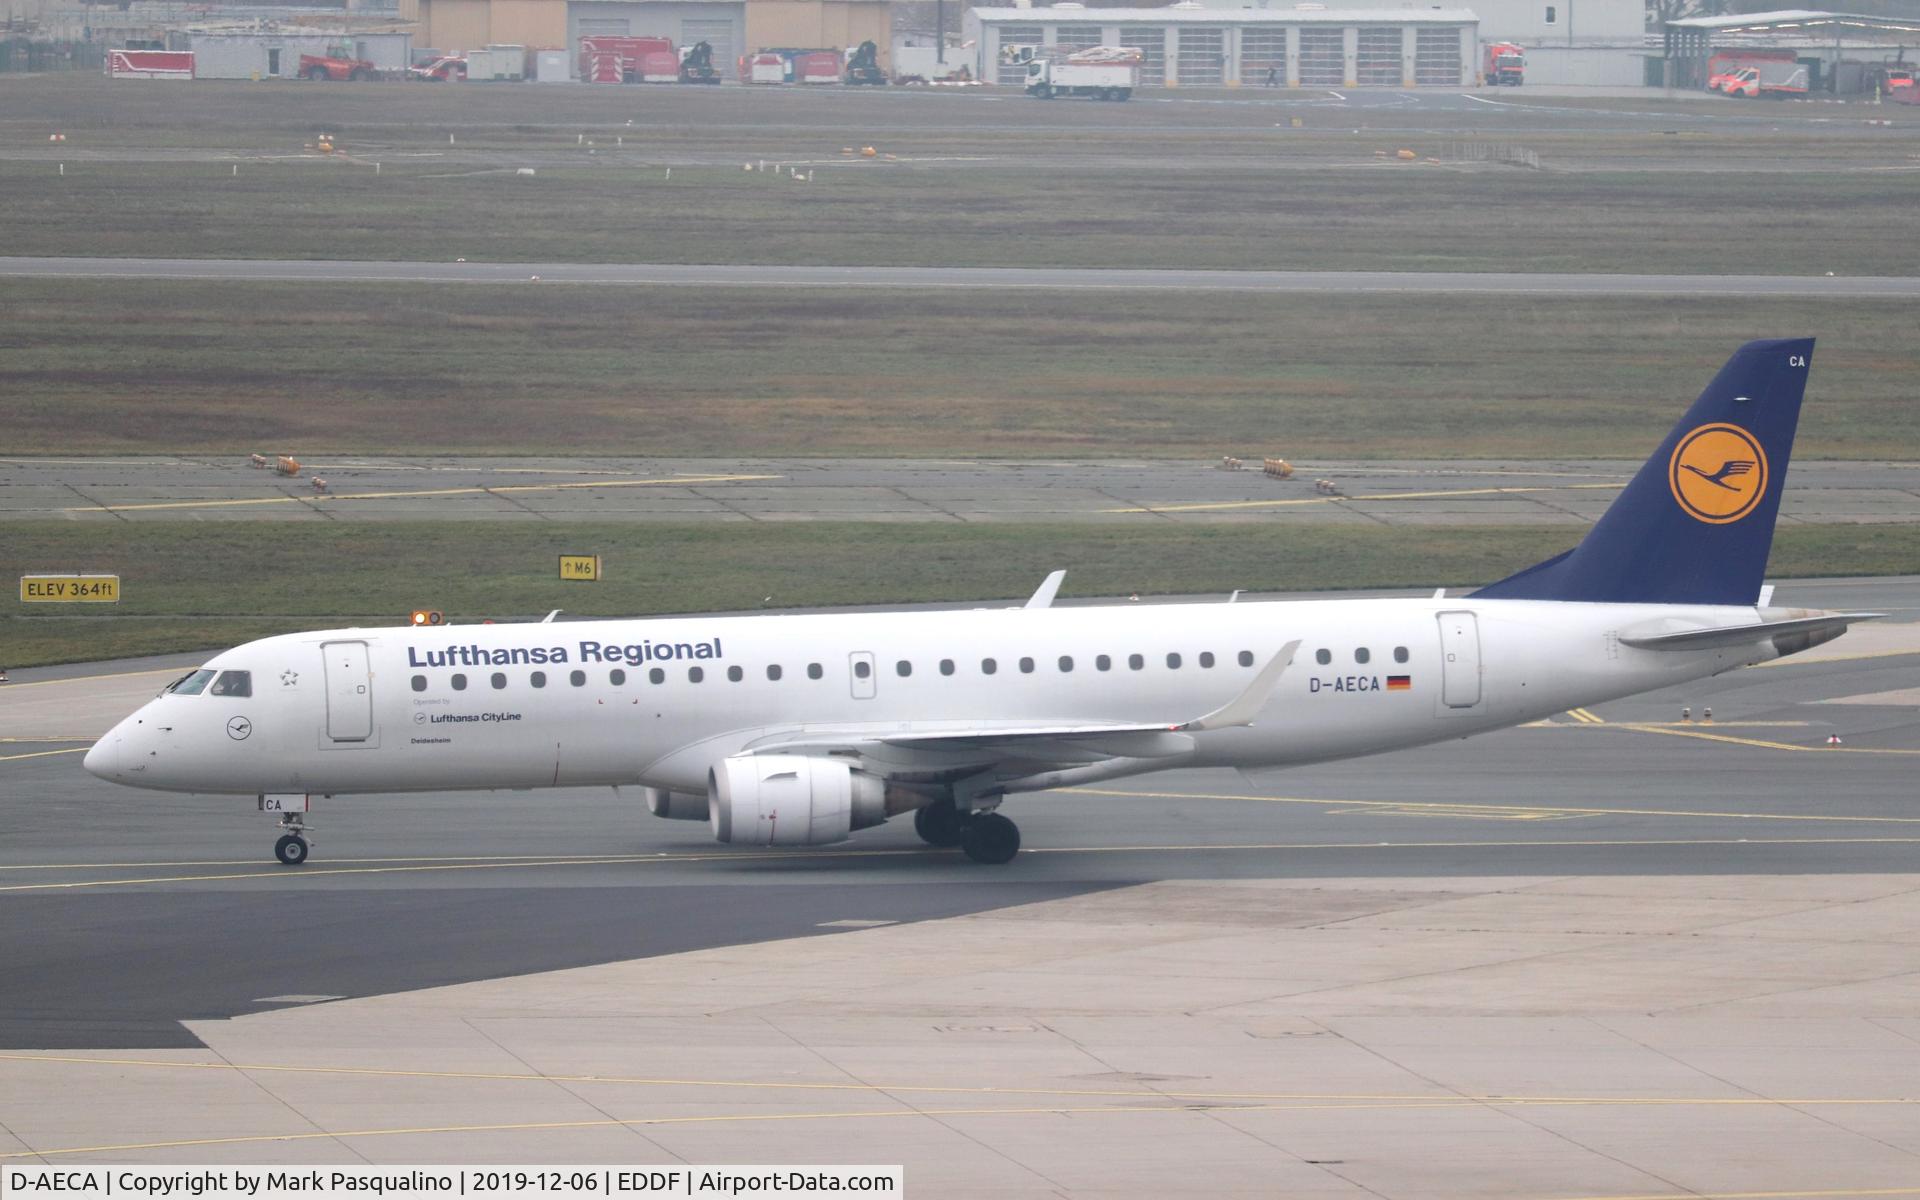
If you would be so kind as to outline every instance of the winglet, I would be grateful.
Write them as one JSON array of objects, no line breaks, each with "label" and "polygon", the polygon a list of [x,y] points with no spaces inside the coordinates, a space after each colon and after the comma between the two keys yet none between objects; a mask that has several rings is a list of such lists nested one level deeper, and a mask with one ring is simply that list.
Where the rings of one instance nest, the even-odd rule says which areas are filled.
[{"label": "winglet", "polygon": [[1024,606],[1027,609],[1044,609],[1050,607],[1064,578],[1065,570],[1055,570],[1048,575],[1040,586],[1027,601]]},{"label": "winglet", "polygon": [[1300,643],[1298,639],[1284,645],[1272,659],[1264,666],[1241,694],[1224,706],[1195,720],[1170,728],[1175,732],[1195,732],[1250,725],[1271,694],[1283,673],[1291,664]]}]

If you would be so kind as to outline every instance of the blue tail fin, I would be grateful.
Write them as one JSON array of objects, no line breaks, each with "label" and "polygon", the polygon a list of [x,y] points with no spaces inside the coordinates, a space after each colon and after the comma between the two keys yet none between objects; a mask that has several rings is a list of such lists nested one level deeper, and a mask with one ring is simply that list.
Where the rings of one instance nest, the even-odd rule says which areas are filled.
[{"label": "blue tail fin", "polygon": [[1812,338],[1753,341],[1737,351],[1577,547],[1473,593],[1481,597],[1575,601],[1750,605],[1757,600],[1767,561],[1814,344]]}]

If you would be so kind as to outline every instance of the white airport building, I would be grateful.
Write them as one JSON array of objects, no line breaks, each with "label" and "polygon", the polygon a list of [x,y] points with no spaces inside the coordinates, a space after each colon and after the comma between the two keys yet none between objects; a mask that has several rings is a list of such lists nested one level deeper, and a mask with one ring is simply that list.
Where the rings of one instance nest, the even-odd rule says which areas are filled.
[{"label": "white airport building", "polygon": [[1528,83],[1633,86],[1645,83],[1649,53],[1643,0],[1470,0],[1470,5],[1381,7],[1378,0],[1332,0],[1295,6],[1264,0],[1184,0],[1166,8],[1090,8],[1070,1],[1049,6],[976,8],[968,11],[965,35],[976,44],[974,68],[980,78],[1010,84],[1020,82],[1025,68],[1001,62],[1001,46],[1046,45],[1074,49],[1103,44],[1137,46],[1147,55],[1141,78],[1144,86],[1260,85],[1272,67],[1286,86],[1326,87],[1357,86],[1472,86],[1478,82],[1480,47],[1508,40],[1526,49]]}]

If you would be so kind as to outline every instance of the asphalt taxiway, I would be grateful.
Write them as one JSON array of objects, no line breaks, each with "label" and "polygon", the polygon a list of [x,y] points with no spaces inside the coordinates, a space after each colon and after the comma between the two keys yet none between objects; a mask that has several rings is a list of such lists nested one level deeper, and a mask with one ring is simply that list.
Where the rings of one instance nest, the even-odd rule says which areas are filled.
[{"label": "asphalt taxiway", "polygon": [[1909,1194],[1920,1162],[1920,810],[1910,781],[1920,758],[1920,577],[1788,582],[1778,603],[1892,613],[1802,657],[1443,746],[1264,776],[1186,771],[1013,800],[1027,849],[997,870],[922,846],[897,821],[837,847],[767,853],[715,845],[702,824],[659,821],[607,790],[339,798],[317,805],[315,858],[292,871],[270,861],[271,821],[240,800],[119,790],[80,772],[86,740],[194,660],[190,656],[19,672],[0,692],[0,1160],[225,1162],[905,1162],[911,1195],[1655,1196],[1732,1193]]},{"label": "asphalt taxiway", "polygon": [[[1254,457],[1248,470],[1199,461],[681,460],[603,456],[570,458],[402,458],[309,456],[294,478],[252,468],[238,458],[0,458],[0,520],[435,520],[778,521],[818,520],[976,522],[1037,521],[1297,521],[1356,524],[1591,524],[1641,465],[1638,461],[1302,461],[1289,479],[1269,478]],[[1806,460],[1793,464],[1780,518],[1787,523],[1902,523],[1920,519],[1920,464]]]},{"label": "asphalt taxiway", "polygon": [[1722,297],[1735,290],[1744,297],[1891,298],[1920,296],[1920,279],[1892,276],[1685,275],[1604,273],[1279,271],[1036,267],[1027,268],[477,262],[0,257],[0,277],[311,282],[558,285],[906,288],[915,290],[1039,288],[1060,290],[1354,294],[1375,293],[1432,294]]}]

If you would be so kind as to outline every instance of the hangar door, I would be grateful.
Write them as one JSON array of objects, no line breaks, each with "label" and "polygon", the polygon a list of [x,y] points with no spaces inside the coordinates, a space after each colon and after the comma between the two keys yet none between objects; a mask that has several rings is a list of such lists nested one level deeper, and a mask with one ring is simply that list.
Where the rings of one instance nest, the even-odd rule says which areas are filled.
[{"label": "hangar door", "polygon": [[1285,27],[1247,27],[1241,31],[1241,52],[1239,76],[1244,85],[1264,85],[1270,70],[1275,72],[1276,85],[1285,85],[1287,77],[1286,53],[1287,49],[1287,31]]},{"label": "hangar door", "polygon": [[[1043,32],[1039,25],[1007,25],[1000,27],[998,45],[1003,56],[1010,48],[1018,46],[1042,46]],[[1004,58],[997,65],[994,81],[998,84],[1024,87],[1027,73],[1026,63],[1007,63]]]},{"label": "hangar door", "polygon": [[1341,87],[1345,85],[1344,52],[1344,28],[1336,26],[1301,26],[1299,33],[1300,42],[1299,59],[1299,83],[1303,86]]},{"label": "hangar door", "polygon": [[1074,25],[1056,27],[1056,46],[1061,50],[1070,52],[1094,48],[1102,45],[1103,28],[1092,25]]},{"label": "hangar door", "polygon": [[1404,82],[1402,67],[1402,31],[1398,26],[1376,27],[1363,26],[1358,29],[1356,82],[1363,86],[1401,86]]},{"label": "hangar door", "polygon": [[1213,28],[1182,27],[1179,31],[1177,80],[1182,86],[1220,86],[1224,81],[1225,53],[1224,49],[1225,35],[1223,29]]},{"label": "hangar door", "polygon": [[1461,38],[1459,29],[1451,27],[1421,27],[1416,29],[1415,82],[1421,86],[1444,86],[1457,87],[1462,85]]},{"label": "hangar door", "polygon": [[1476,615],[1471,612],[1443,612],[1438,615],[1442,651],[1443,701],[1448,708],[1469,708],[1477,706],[1481,700],[1481,660]]},{"label": "hangar door", "polygon": [[682,45],[689,47],[706,40],[712,48],[712,61],[715,67],[722,72],[723,77],[731,74],[736,57],[733,33],[733,22],[726,20],[688,20],[682,22]]},{"label": "hangar door", "polygon": [[1142,86],[1163,86],[1165,81],[1165,26],[1122,26],[1120,30],[1121,46],[1137,48],[1143,52],[1143,60],[1140,67],[1140,81]]},{"label": "hangar door", "polygon": [[578,37],[607,36],[630,36],[630,20],[626,18],[579,18],[576,23]]}]

